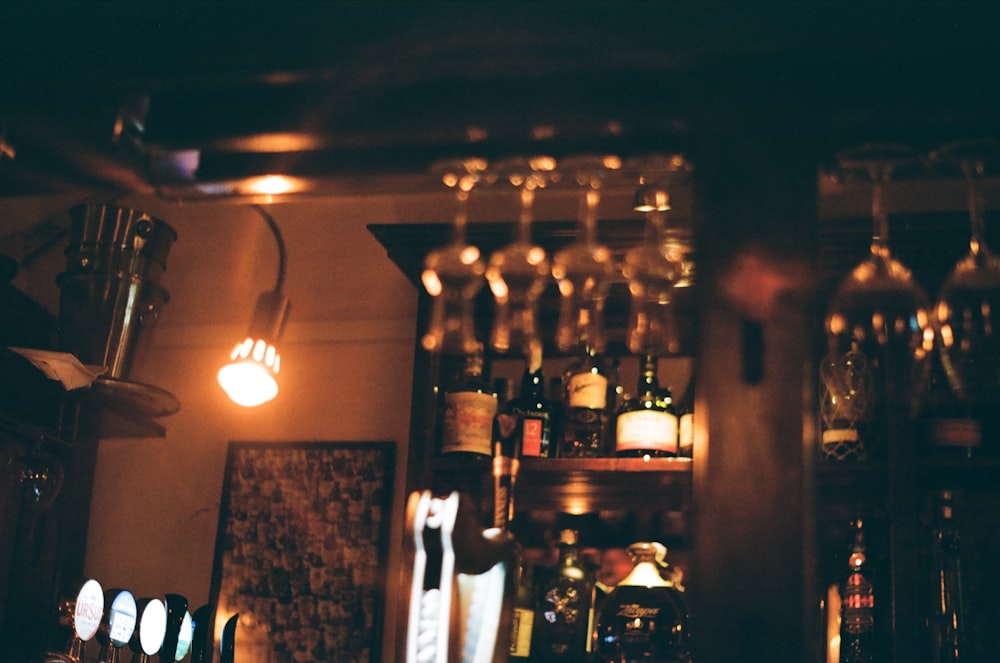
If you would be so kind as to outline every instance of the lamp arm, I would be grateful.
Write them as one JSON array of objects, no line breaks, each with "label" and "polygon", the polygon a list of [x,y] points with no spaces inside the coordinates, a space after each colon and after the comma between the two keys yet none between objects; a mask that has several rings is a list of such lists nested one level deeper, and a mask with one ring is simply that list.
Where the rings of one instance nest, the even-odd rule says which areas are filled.
[{"label": "lamp arm", "polygon": [[279,292],[282,290],[285,278],[286,266],[286,250],[284,240],[279,228],[275,220],[263,206],[258,204],[252,204],[251,207],[258,212],[267,224],[275,237],[279,255],[279,263],[276,283],[274,291]]}]

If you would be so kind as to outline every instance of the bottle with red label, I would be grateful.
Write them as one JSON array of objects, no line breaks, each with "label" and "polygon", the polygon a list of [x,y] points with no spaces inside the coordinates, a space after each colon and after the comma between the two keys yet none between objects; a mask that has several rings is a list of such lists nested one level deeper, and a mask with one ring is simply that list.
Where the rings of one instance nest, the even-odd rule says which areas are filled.
[{"label": "bottle with red label", "polygon": [[848,557],[848,567],[841,588],[840,663],[872,663],[876,658],[875,590],[872,575],[872,565],[868,559],[866,549],[866,538],[862,518],[852,522],[853,540]]},{"label": "bottle with red label", "polygon": [[521,457],[541,457],[546,458],[552,456],[553,438],[553,427],[555,415],[553,403],[545,396],[546,383],[543,375],[540,356],[532,358],[527,364],[521,382],[519,395],[508,402],[504,409],[508,414],[519,415],[522,423],[522,438],[520,451]]}]

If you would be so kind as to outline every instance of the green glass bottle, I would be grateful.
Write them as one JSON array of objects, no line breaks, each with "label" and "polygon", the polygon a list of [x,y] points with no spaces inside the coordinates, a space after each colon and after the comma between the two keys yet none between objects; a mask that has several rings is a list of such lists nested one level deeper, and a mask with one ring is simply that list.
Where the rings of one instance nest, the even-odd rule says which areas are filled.
[{"label": "green glass bottle", "polygon": [[678,419],[669,390],[661,389],[657,375],[657,357],[648,353],[643,357],[636,396],[626,400],[616,418],[616,456],[621,457],[673,457],[677,455],[678,445]]},{"label": "green glass bottle", "polygon": [[930,639],[928,660],[932,663],[967,663],[973,660],[968,644],[961,564],[961,543],[958,529],[953,518],[953,493],[949,490],[942,490],[935,497],[935,515],[933,524],[930,561],[931,565],[931,593],[927,597],[927,632]]},{"label": "green glass bottle", "polygon": [[522,440],[520,450],[522,457],[539,457],[546,458],[552,455],[555,410],[553,404],[545,395],[546,386],[539,353],[538,357],[534,357],[527,364],[521,381],[519,394],[508,402],[504,409],[511,414],[520,415],[522,423]]},{"label": "green glass bottle", "polygon": [[587,661],[590,654],[595,594],[595,580],[592,572],[583,565],[579,557],[578,531],[570,529],[562,529],[558,540],[559,558],[555,566],[543,573],[539,579],[538,602],[535,613],[534,628],[533,659],[538,661],[576,663]]}]

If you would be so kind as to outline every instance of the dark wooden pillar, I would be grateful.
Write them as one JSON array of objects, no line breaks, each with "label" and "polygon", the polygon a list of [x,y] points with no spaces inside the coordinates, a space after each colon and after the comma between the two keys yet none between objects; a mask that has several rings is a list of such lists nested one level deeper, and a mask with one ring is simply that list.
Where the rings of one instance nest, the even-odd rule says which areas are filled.
[{"label": "dark wooden pillar", "polygon": [[[809,303],[809,262],[815,253],[817,152],[809,105],[784,91],[774,68],[746,68],[703,71],[693,99],[692,126],[699,220],[699,280],[702,299],[700,346],[698,354],[699,422],[694,467],[695,551],[691,596],[697,662],[728,663],[735,661],[803,662],[815,659],[813,632],[818,615],[813,578],[812,434],[809,422],[813,405],[811,338],[815,337]],[[768,71],[774,78],[762,81],[757,71]]]}]

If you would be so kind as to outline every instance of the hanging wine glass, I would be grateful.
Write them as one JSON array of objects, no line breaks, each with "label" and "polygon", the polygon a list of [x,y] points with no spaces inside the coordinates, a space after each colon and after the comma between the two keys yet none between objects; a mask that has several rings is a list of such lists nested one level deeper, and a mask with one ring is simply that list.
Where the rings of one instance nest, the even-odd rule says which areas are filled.
[{"label": "hanging wine glass", "polygon": [[900,168],[922,163],[920,156],[906,147],[893,145],[869,145],[839,155],[840,173],[861,175],[871,183],[873,231],[869,254],[839,285],[830,303],[826,320],[826,331],[830,351],[835,357],[857,351],[866,357],[872,370],[877,393],[884,394],[887,405],[907,407],[912,414],[919,405],[926,370],[926,360],[933,343],[928,298],[909,270],[892,255],[889,246],[889,216],[885,198],[886,183]]},{"label": "hanging wine glass", "polygon": [[679,287],[688,289],[693,283],[693,263],[690,253],[690,239],[676,232],[668,234],[666,230],[666,213],[670,208],[670,188],[680,176],[689,171],[689,165],[681,155],[642,164],[644,174],[640,176],[640,184],[634,199],[633,209],[647,214],[643,240],[625,254],[623,273],[627,280],[631,298],[627,340],[628,349],[636,355],[651,354],[662,356],[679,353],[682,343],[675,306]]},{"label": "hanging wine glass", "polygon": [[421,341],[422,347],[430,352],[452,355],[468,355],[476,350],[479,342],[476,337],[474,319],[475,298],[484,283],[485,268],[478,248],[467,243],[466,232],[468,219],[467,204],[470,193],[483,178],[487,164],[483,159],[466,159],[466,160],[437,164],[433,170],[440,175],[445,185],[455,190],[456,208],[451,230],[451,239],[449,244],[426,255],[421,281],[432,299],[429,326]]},{"label": "hanging wine glass", "polygon": [[58,496],[62,486],[65,470],[62,462],[51,454],[39,448],[35,448],[23,455],[13,457],[8,460],[7,467],[8,475],[14,483],[20,486],[25,503],[41,512],[48,509],[54,502]]},{"label": "hanging wine glass", "polygon": [[542,353],[542,342],[538,329],[537,316],[539,299],[550,277],[550,263],[544,250],[531,242],[531,230],[534,198],[537,190],[545,187],[556,175],[554,157],[541,157],[514,159],[498,164],[495,170],[498,178],[502,178],[518,188],[520,200],[520,212],[513,242],[492,254],[486,272],[486,278],[494,295],[495,311],[490,342],[493,349],[502,354],[515,350],[527,358],[540,357]]},{"label": "hanging wine glass", "polygon": [[559,351],[568,352],[584,347],[595,354],[603,353],[606,345],[603,315],[608,289],[615,269],[610,249],[597,241],[597,214],[601,196],[601,184],[608,171],[621,169],[621,161],[616,157],[588,157],[563,161],[561,171],[574,174],[576,182],[581,188],[581,208],[579,222],[579,234],[576,240],[556,253],[553,258],[552,273],[558,283],[560,294],[560,312],[556,340]]},{"label": "hanging wine glass", "polygon": [[984,237],[985,228],[978,184],[988,166],[1000,157],[1000,142],[981,140],[952,143],[931,154],[934,162],[958,166],[967,184],[967,200],[971,229],[968,253],[956,263],[941,287],[934,311],[938,334],[940,359],[953,392],[961,399],[977,405],[997,403],[1000,395],[1000,260],[989,250]]}]

